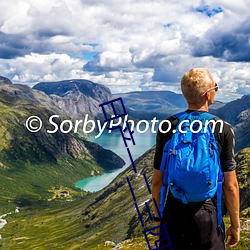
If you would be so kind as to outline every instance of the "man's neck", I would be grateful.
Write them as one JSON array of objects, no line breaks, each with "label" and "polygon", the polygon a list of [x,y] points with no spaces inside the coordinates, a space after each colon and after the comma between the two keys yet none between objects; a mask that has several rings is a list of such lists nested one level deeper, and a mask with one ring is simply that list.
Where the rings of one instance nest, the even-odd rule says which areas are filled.
[{"label": "man's neck", "polygon": [[208,105],[206,102],[204,105],[200,105],[192,104],[188,103],[188,109],[191,110],[204,111],[208,112]]}]

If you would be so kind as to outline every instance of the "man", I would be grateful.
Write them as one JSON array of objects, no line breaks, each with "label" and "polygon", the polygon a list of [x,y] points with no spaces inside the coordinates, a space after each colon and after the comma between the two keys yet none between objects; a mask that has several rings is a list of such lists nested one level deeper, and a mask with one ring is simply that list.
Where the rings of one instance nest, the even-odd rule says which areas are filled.
[{"label": "man", "polygon": [[[187,204],[183,204],[181,200],[175,198],[169,190],[168,194],[163,217],[160,223],[158,211],[154,206],[154,213],[156,224],[165,223],[172,245],[174,250],[187,250],[192,249],[207,250],[221,250],[225,249],[225,239],[227,242],[226,247],[229,248],[237,245],[239,241],[240,235],[239,208],[239,189],[236,177],[236,164],[234,158],[234,135],[232,127],[227,123],[223,121],[223,129],[221,133],[219,124],[216,124],[214,134],[217,144],[220,149],[220,160],[224,178],[223,187],[223,193],[226,206],[230,217],[231,225],[227,230],[225,235],[223,231],[217,225],[216,202],[216,197],[200,202],[191,202]],[[218,89],[217,85],[213,80],[211,75],[207,69],[199,68],[195,68],[185,73],[181,81],[181,88],[188,105],[188,114],[193,111],[204,112],[208,112],[208,106],[214,102],[215,94]],[[174,116],[168,118],[172,125],[171,130],[167,133],[162,133],[158,130],[154,163],[154,169],[152,183],[152,196],[156,201],[159,208],[160,191],[163,181],[163,173],[160,169],[161,161],[163,153],[163,149],[166,142],[171,139],[174,130],[178,123],[178,118]],[[160,240],[160,246],[164,246],[164,240]],[[163,126],[162,131],[168,131]]]}]

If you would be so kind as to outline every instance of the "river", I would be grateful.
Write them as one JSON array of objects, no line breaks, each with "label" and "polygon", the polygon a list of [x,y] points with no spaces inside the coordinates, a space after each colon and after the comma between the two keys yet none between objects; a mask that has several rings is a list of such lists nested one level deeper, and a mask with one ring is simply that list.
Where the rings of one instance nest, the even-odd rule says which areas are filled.
[{"label": "river", "polygon": [[[96,176],[84,179],[76,183],[75,186],[86,191],[94,192],[100,190],[109,184],[116,176],[127,168],[131,163],[128,153],[126,148],[121,134],[119,130],[115,130],[110,133],[107,131],[98,138],[96,139],[93,137],[88,140],[97,143],[103,147],[111,150],[120,156],[126,163],[124,167],[109,173],[106,173],[100,176]],[[136,145],[133,145],[132,141],[127,141],[127,143],[134,161],[145,152],[149,149],[155,144],[155,140],[156,134],[151,132],[150,130],[144,133],[140,133],[135,130],[133,136]],[[129,138],[129,133],[125,135]]]}]

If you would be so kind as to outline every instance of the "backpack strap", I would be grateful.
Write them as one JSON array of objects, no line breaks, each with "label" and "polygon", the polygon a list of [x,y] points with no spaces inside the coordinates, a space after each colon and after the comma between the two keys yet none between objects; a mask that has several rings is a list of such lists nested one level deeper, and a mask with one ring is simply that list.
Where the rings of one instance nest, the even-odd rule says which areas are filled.
[{"label": "backpack strap", "polygon": [[[166,198],[168,190],[168,172],[167,168],[169,157],[169,153],[165,147],[166,147],[166,145],[165,143],[162,159],[160,169],[163,173],[163,184],[160,190],[160,202],[159,206],[160,208],[159,210],[161,218],[163,217],[163,213],[165,205]],[[185,111],[183,112],[181,112],[174,115],[174,117],[178,118],[179,122],[185,118],[189,114]]]},{"label": "backpack strap", "polygon": [[206,119],[207,120],[211,120],[215,118],[216,118],[218,117],[208,112],[204,112],[203,114],[202,112],[202,117]]},{"label": "backpack strap", "polygon": [[[179,120],[178,124],[179,123],[184,120],[190,115],[193,113],[199,113],[198,111],[193,111],[189,113],[186,111],[182,112],[181,112],[174,115],[175,117],[179,119]],[[205,113],[201,113],[200,114],[204,120],[211,120],[215,118],[216,118],[218,117],[208,112],[203,112]]]},{"label": "backpack strap", "polygon": [[166,198],[168,189],[168,172],[167,168],[168,162],[169,158],[168,160],[169,155],[167,150],[166,148],[166,144],[165,144],[160,169],[163,173],[163,184],[160,190],[160,205],[159,203],[160,209],[160,218],[163,218],[163,213],[165,205]]},{"label": "backpack strap", "polygon": [[217,190],[217,224],[219,228],[220,228],[222,232],[224,231],[222,227],[222,188],[223,174],[220,166],[218,177]]},{"label": "backpack strap", "polygon": [[[220,228],[222,232],[224,231],[222,227],[222,190],[223,174],[220,166],[218,175],[217,192],[216,207],[217,205],[217,224],[219,228]],[[203,116],[206,120],[210,120],[218,117],[214,115],[207,112],[202,114]]]},{"label": "backpack strap", "polygon": [[181,112],[174,115],[175,117],[179,119],[179,122],[185,119],[189,114],[187,111],[183,111],[185,112]]}]

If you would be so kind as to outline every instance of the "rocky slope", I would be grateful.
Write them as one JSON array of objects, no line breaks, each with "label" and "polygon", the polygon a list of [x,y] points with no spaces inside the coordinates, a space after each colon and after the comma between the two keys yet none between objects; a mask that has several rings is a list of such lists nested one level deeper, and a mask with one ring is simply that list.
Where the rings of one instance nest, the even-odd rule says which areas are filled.
[{"label": "rocky slope", "polygon": [[[103,120],[104,117],[100,108],[99,104],[106,102],[111,99],[111,93],[109,89],[103,85],[94,83],[90,81],[77,79],[69,80],[55,82],[43,82],[39,83],[32,88],[44,92],[51,97],[58,107],[65,111],[71,118],[76,119],[82,119],[87,113],[91,119],[92,118]],[[111,111],[110,109],[107,110]]]},{"label": "rocky slope", "polygon": [[236,152],[237,152],[243,148],[250,147],[250,106],[249,108],[241,112],[238,116],[236,120],[237,124],[235,126],[236,146],[235,147]]},{"label": "rocky slope", "polygon": [[[154,147],[135,161],[137,172],[135,174],[132,167],[117,176],[115,180],[102,190],[71,201],[59,201],[45,202],[44,198],[49,196],[48,190],[53,186],[62,184],[67,187],[71,186],[78,176],[85,177],[93,170],[103,171],[104,165],[111,166],[119,160],[112,157],[111,152],[104,151],[98,146],[88,142],[84,142],[82,138],[76,138],[70,134],[59,134],[54,137],[45,133],[45,128],[36,134],[28,132],[24,127],[25,119],[31,115],[39,115],[43,121],[47,121],[49,115],[57,113],[64,117],[68,116],[54,105],[54,101],[44,93],[36,91],[24,86],[14,85],[2,85],[0,93],[0,136],[0,180],[4,196],[0,200],[2,207],[14,202],[18,204],[28,204],[33,206],[22,207],[21,212],[8,218],[8,223],[1,232],[3,238],[1,242],[3,249],[91,249],[108,240],[118,243],[124,240],[142,235],[142,228],[126,178],[128,177],[136,197],[136,201],[144,223],[144,229],[152,227],[154,223],[150,219],[144,204],[146,200],[152,209],[151,196],[148,191],[144,177],[145,173],[151,187]],[[238,173],[241,190],[241,209],[249,209],[249,148],[238,153],[236,159],[238,163]],[[244,123],[248,121],[248,114],[244,110],[240,112],[239,121]],[[39,199],[44,201],[38,205],[35,201]],[[45,122],[44,127],[50,126]]]},{"label": "rocky slope", "polygon": [[238,121],[237,119],[241,112],[242,112],[250,108],[250,93],[249,95],[245,95],[241,98],[230,102],[215,111],[214,113],[220,117],[234,126],[238,123]]},{"label": "rocky slope", "polygon": [[245,209],[248,209],[248,213],[246,213],[246,216],[250,217],[250,210],[249,212],[250,204],[250,148],[246,148],[242,150],[236,155],[237,169],[237,176],[240,188],[240,199],[241,211]]},{"label": "rocky slope", "polygon": [[0,76],[0,84],[13,84],[9,79],[4,77]]},{"label": "rocky slope", "polygon": [[241,98],[228,103],[222,107],[215,110],[212,110],[212,113],[223,119],[228,122],[234,127],[236,143],[235,149],[235,153],[242,149],[250,146],[250,115],[249,117],[250,109],[250,95],[246,95]]},{"label": "rocky slope", "polygon": [[[104,190],[100,191],[98,196],[87,206],[83,209],[83,220],[85,225],[93,232],[97,222],[99,228],[102,228],[101,232],[95,237],[97,241],[104,239],[111,240],[117,242],[118,239],[129,239],[133,237],[141,236],[143,229],[135,209],[133,199],[126,178],[129,177],[136,199],[143,220],[146,228],[150,228],[153,224],[151,222],[144,203],[146,200],[152,207],[151,197],[148,192],[144,179],[143,174],[145,174],[151,186],[154,149],[153,147],[136,161],[137,174],[136,175],[131,167],[119,176],[107,187]],[[250,147],[239,152],[236,156],[238,167],[237,169],[241,195],[241,211],[249,208],[250,194],[249,190],[250,184]],[[107,233],[106,228],[109,228],[109,232],[112,233],[112,237],[106,237]],[[107,222],[111,224],[110,227],[106,226]],[[119,228],[119,237],[117,231]],[[105,210],[105,216],[103,213]],[[248,216],[250,214],[244,214]]]}]

